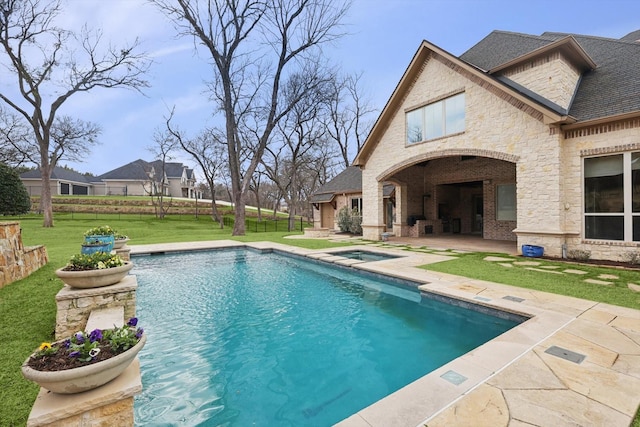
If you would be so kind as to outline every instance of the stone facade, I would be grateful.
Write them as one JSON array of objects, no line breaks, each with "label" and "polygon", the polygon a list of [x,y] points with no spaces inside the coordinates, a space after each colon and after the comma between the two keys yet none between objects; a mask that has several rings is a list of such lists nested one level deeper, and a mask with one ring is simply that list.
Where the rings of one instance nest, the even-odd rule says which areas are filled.
[{"label": "stone facade", "polygon": [[21,279],[26,277],[48,263],[48,257],[46,249],[43,245],[29,247],[24,247],[22,242],[21,231],[19,222],[8,222],[4,223],[0,223],[0,287]]},{"label": "stone facade", "polygon": [[[385,230],[381,182],[392,182],[396,187],[396,213],[392,231],[398,236],[418,236],[428,233],[460,232],[481,234],[485,239],[517,241],[518,247],[526,244],[544,246],[546,255],[560,257],[572,250],[590,251],[593,259],[623,260],[631,252],[640,251],[640,242],[591,240],[584,239],[583,164],[585,158],[610,153],[640,152],[640,120],[636,117],[615,121],[601,120],[599,124],[590,126],[575,124],[560,112],[526,99],[451,56],[425,43],[418,52],[354,163],[362,168],[363,207],[363,237],[378,241]],[[580,81],[580,70],[561,52],[556,51],[509,66],[495,75],[506,77],[563,108],[568,108]],[[406,113],[459,94],[464,94],[464,131],[415,143],[406,143]],[[505,184],[516,186],[516,221],[497,217],[498,187]],[[415,230],[411,218],[417,215],[420,219]],[[629,213],[625,219],[628,229],[632,219]],[[448,226],[454,220],[453,230]]]},{"label": "stone facade", "polygon": [[57,311],[55,337],[59,339],[65,338],[80,330],[84,330],[91,311],[98,309],[118,307],[124,307],[124,319],[135,317],[136,309],[136,297],[137,281],[135,275],[128,275],[121,281],[114,285],[97,288],[83,289],[77,289],[65,285],[56,296]]},{"label": "stone facade", "polygon": [[564,59],[562,55],[558,52],[554,52],[547,55],[505,70],[500,74],[541,95],[547,99],[566,109],[568,108],[574,95],[576,86],[581,75],[579,70]]}]

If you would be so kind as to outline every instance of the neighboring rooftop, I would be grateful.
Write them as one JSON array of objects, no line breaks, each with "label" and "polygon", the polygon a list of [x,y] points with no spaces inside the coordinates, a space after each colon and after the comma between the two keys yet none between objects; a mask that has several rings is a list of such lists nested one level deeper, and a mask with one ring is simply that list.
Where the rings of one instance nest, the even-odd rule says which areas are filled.
[{"label": "neighboring rooftop", "polygon": [[[54,167],[54,168],[51,174],[51,179],[56,180],[62,180],[66,181],[84,183],[88,183],[92,181],[92,178],[86,176],[74,171],[60,167]],[[39,168],[32,170],[20,174],[20,178],[29,179],[41,179],[41,172]]]}]

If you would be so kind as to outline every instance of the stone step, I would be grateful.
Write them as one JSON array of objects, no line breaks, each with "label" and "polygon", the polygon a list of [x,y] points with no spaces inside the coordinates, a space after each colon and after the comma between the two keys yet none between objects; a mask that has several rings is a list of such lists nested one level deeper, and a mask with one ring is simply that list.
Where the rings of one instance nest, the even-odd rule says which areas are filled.
[{"label": "stone step", "polygon": [[96,329],[111,329],[115,327],[120,327],[124,325],[124,306],[117,306],[119,307],[104,308],[92,310],[89,316],[85,329],[85,331],[90,332]]}]

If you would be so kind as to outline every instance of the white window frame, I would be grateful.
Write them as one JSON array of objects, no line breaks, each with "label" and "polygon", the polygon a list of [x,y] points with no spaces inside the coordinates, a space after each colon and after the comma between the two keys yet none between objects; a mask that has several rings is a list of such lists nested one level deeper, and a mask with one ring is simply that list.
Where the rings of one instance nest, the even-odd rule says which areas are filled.
[{"label": "white window frame", "polygon": [[[633,154],[638,152],[632,151],[620,153],[613,153],[597,156],[584,157],[582,161],[582,178],[581,182],[582,190],[582,235],[584,239],[589,240],[636,243],[639,241],[633,241],[633,221],[634,217],[640,217],[640,212],[633,212],[632,188],[633,184],[632,179],[633,174],[632,161]],[[585,160],[595,158],[614,156],[620,155],[621,153],[623,157],[623,199],[624,207],[622,213],[610,213],[586,212],[586,208],[585,195],[586,191],[585,186]],[[599,239],[586,236],[586,218],[590,216],[602,216],[606,217],[611,216],[622,216],[624,229],[623,240],[605,239]]]},{"label": "white window frame", "polygon": [[[466,104],[465,91],[457,94],[406,112],[405,115],[405,141],[407,145],[411,145],[425,141],[432,140],[456,134],[463,133],[466,129]],[[461,129],[457,127],[452,128],[455,122],[450,120],[447,115],[447,105],[455,100],[462,99],[462,124]],[[410,117],[414,119],[420,117],[422,122],[420,132],[415,132],[421,136],[421,140],[413,140],[416,138],[411,138],[410,129]],[[434,124],[436,128],[440,128],[439,132],[428,136],[427,133],[428,129],[434,129]],[[436,113],[437,117],[431,118],[426,114],[427,110],[431,111]],[[454,118],[456,116],[449,116]]]},{"label": "white window frame", "polygon": [[[506,184],[500,184],[496,185],[496,192],[495,190],[496,198],[496,221],[517,221],[517,191],[515,183],[508,183]],[[504,202],[501,199],[501,188],[505,189],[512,188],[512,200],[508,200],[510,202],[512,201],[513,209],[509,209],[501,208],[501,204]]]}]

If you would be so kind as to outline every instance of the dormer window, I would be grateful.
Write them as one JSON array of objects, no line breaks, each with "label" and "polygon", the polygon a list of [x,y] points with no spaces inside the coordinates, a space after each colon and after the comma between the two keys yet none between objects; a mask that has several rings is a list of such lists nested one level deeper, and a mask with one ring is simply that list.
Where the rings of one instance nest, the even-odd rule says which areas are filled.
[{"label": "dormer window", "polygon": [[407,144],[412,144],[441,137],[458,133],[464,132],[465,128],[465,93],[461,93],[456,95],[424,106],[406,113],[406,138]]}]

